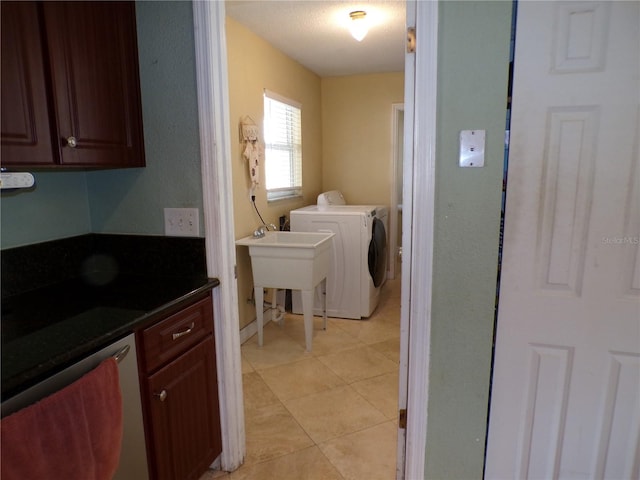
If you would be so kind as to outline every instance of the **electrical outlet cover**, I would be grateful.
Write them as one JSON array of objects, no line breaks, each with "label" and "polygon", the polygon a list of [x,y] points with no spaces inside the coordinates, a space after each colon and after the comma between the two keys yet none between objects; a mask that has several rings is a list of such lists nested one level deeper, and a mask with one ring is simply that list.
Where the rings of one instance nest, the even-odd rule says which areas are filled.
[{"label": "electrical outlet cover", "polygon": [[464,130],[460,132],[460,146],[459,167],[484,167],[485,130]]},{"label": "electrical outlet cover", "polygon": [[197,237],[199,236],[199,210],[196,208],[164,208],[165,230],[165,236],[174,236]]}]

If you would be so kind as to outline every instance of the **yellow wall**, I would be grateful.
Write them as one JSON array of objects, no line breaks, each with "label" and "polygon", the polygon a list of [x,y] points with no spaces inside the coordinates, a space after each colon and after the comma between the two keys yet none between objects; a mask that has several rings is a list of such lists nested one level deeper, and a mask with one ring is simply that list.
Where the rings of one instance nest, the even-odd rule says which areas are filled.
[{"label": "yellow wall", "polygon": [[[263,92],[265,88],[302,104],[303,170],[304,197],[296,200],[285,200],[267,204],[264,182],[264,169],[260,170],[262,186],[256,192],[256,204],[265,222],[277,225],[279,217],[285,213],[288,218],[290,210],[314,203],[321,190],[322,176],[321,91],[320,78],[285,55],[232,19],[227,16],[226,23],[227,53],[228,57],[230,119],[232,139],[232,165],[235,237],[241,238],[250,234],[262,223],[249,200],[250,181],[246,161],[242,156],[242,150],[238,131],[240,119],[248,114],[258,125],[262,134],[263,104]],[[247,247],[238,247],[237,251],[240,327],[242,328],[255,319],[255,306],[246,303],[251,296],[253,287],[250,260]]]},{"label": "yellow wall", "polygon": [[400,72],[339,77],[327,77],[322,79],[322,136],[323,140],[322,183],[323,191],[336,189],[342,191],[348,203],[355,204],[378,204],[389,205],[391,192],[392,128],[392,103],[404,103],[404,74]]}]

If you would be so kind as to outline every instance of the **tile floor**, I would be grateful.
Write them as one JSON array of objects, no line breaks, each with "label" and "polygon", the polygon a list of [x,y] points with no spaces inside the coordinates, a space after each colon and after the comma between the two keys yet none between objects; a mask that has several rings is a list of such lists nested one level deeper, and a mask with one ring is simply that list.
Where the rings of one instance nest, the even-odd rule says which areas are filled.
[{"label": "tile floor", "polygon": [[257,334],[242,345],[243,378],[247,453],[245,463],[233,473],[208,471],[200,480],[222,479],[235,480],[391,480],[395,478],[400,317],[400,279],[385,282],[379,304],[369,320],[329,319],[327,331],[321,330],[321,317],[314,317],[313,352],[307,353],[304,347],[304,332],[302,316],[287,314],[283,326],[272,323],[265,326],[264,347],[257,347]]}]

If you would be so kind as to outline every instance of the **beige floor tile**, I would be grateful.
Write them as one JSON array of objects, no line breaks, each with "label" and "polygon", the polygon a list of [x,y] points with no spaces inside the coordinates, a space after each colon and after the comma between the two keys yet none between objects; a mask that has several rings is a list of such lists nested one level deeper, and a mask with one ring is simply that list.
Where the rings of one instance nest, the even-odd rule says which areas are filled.
[{"label": "beige floor tile", "polygon": [[400,323],[400,282],[398,278],[387,281],[381,292],[379,304],[371,317],[365,320],[329,318],[327,330],[322,330],[322,317],[314,317],[313,352],[305,352],[303,315],[287,314],[282,326],[272,323],[266,324],[264,347],[258,347],[256,334],[241,346],[247,450],[244,465],[232,473],[208,471],[200,480],[370,480],[395,478],[396,433],[397,429],[397,394]]},{"label": "beige floor tile", "polygon": [[[303,315],[287,313],[285,316],[283,326],[283,332],[302,346],[306,346],[306,340],[304,326],[304,319]],[[314,346],[315,348],[315,342],[325,336],[327,331],[323,327],[323,319],[319,316],[313,316],[313,330],[312,337]]]},{"label": "beige floor tile", "polygon": [[346,350],[362,345],[360,341],[339,328],[330,329],[313,341],[313,351],[314,355],[319,356]]},{"label": "beige floor tile", "polygon": [[231,480],[343,480],[343,478],[334,466],[330,463],[317,446],[309,448],[257,464],[250,464],[246,463],[228,477]]},{"label": "beige floor tile", "polygon": [[392,339],[377,343],[371,344],[370,346],[387,357],[390,360],[398,364],[400,360],[400,338],[398,337]]},{"label": "beige floor tile", "polygon": [[[301,334],[304,338],[304,317],[300,314],[286,313],[284,319],[283,329],[288,335],[297,337]],[[321,316],[313,316],[313,324],[314,332],[323,331],[323,320]]]},{"label": "beige floor tile", "polygon": [[260,375],[265,383],[275,394],[282,401],[306,396],[318,393],[346,383],[316,358],[307,358],[302,360],[284,365],[274,367],[260,371]]},{"label": "beige floor tile", "polygon": [[345,480],[391,480],[395,478],[396,466],[396,426],[390,421],[379,425],[319,444],[322,451],[343,476]]},{"label": "beige floor tile", "polygon": [[379,305],[376,309],[375,314],[370,318],[384,323],[388,323],[394,325],[398,330],[400,327],[400,305],[393,302],[383,305]]},{"label": "beige floor tile", "polygon": [[385,282],[381,291],[380,302],[390,298],[396,300],[399,304],[401,296],[401,280],[399,272],[395,279],[389,279]]},{"label": "beige floor tile", "polygon": [[399,313],[401,304],[401,292],[399,286],[399,281],[392,280],[386,282],[382,289],[378,304],[376,309],[376,313],[382,309],[391,308],[395,310]]},{"label": "beige floor tile", "polygon": [[245,412],[246,444],[246,451],[245,463],[250,464],[268,460],[312,446],[313,442],[293,417],[281,403],[259,407]]},{"label": "beige floor tile", "polygon": [[242,355],[251,365],[254,369],[259,370],[300,360],[311,356],[311,354],[306,352],[304,346],[298,343],[286,334],[281,327],[270,322],[264,329],[264,339],[262,347],[258,346],[257,334],[250,338],[241,348]]},{"label": "beige floor tile", "polygon": [[329,317],[328,319],[328,323],[329,327],[334,326],[339,326],[340,323],[347,321],[360,321],[362,320],[351,319],[335,318]]},{"label": "beige floor tile", "polygon": [[398,372],[394,372],[353,383],[352,387],[368,401],[385,415],[385,417],[391,420],[395,419],[398,414]]},{"label": "beige floor tile", "polygon": [[[283,337],[287,335],[286,334],[283,327],[283,323],[279,322],[269,321],[264,326],[265,338]],[[257,333],[251,337],[250,341],[244,343],[247,344],[253,343],[257,344]],[[266,314],[265,315],[265,321],[266,319]]]},{"label": "beige floor tile", "polygon": [[[284,333],[304,347],[305,341],[304,318],[303,315],[288,313],[286,312],[282,328]],[[323,327],[323,319],[319,316],[313,316],[313,340],[315,341],[318,337],[322,337],[326,331]]]},{"label": "beige floor tile", "polygon": [[376,343],[400,336],[400,330],[399,325],[391,322],[383,321],[372,318],[368,320],[354,321],[345,320],[339,323],[338,327],[356,339],[366,344]]},{"label": "beige floor tile", "polygon": [[280,403],[278,398],[260,376],[256,371],[244,374],[243,375],[244,410],[250,412],[257,408],[268,405]]},{"label": "beige floor tile", "polygon": [[350,386],[341,386],[330,390],[306,397],[284,401],[287,408],[303,428],[316,443],[357,431],[386,421],[386,417],[369,403]]},{"label": "beige floor tile", "polygon": [[242,355],[241,356],[241,373],[243,374],[248,373],[256,371],[255,370],[248,360]]},{"label": "beige floor tile", "polygon": [[398,365],[370,346],[360,347],[336,353],[318,357],[318,359],[346,382],[351,383],[383,374],[397,371]]},{"label": "beige floor tile", "polygon": [[[326,330],[322,330],[322,317],[314,317],[314,334],[312,344],[312,352],[315,356],[328,354],[358,346],[361,342],[341,329],[336,327],[336,322],[345,321],[344,319],[328,319],[328,325]],[[284,328],[289,336],[298,342],[301,346],[305,347],[304,330],[304,325],[302,316],[296,315],[287,315]]]},{"label": "beige floor tile", "polygon": [[198,480],[229,480],[231,477],[231,473],[218,470],[207,470]]}]

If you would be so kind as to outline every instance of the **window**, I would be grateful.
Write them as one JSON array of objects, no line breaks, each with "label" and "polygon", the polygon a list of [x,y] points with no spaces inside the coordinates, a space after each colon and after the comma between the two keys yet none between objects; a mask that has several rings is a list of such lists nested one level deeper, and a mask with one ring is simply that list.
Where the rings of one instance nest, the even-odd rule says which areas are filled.
[{"label": "window", "polygon": [[267,198],[269,201],[298,196],[302,196],[302,146],[301,123],[301,105],[295,102],[265,90],[264,95],[264,126],[265,148],[265,170]]}]

